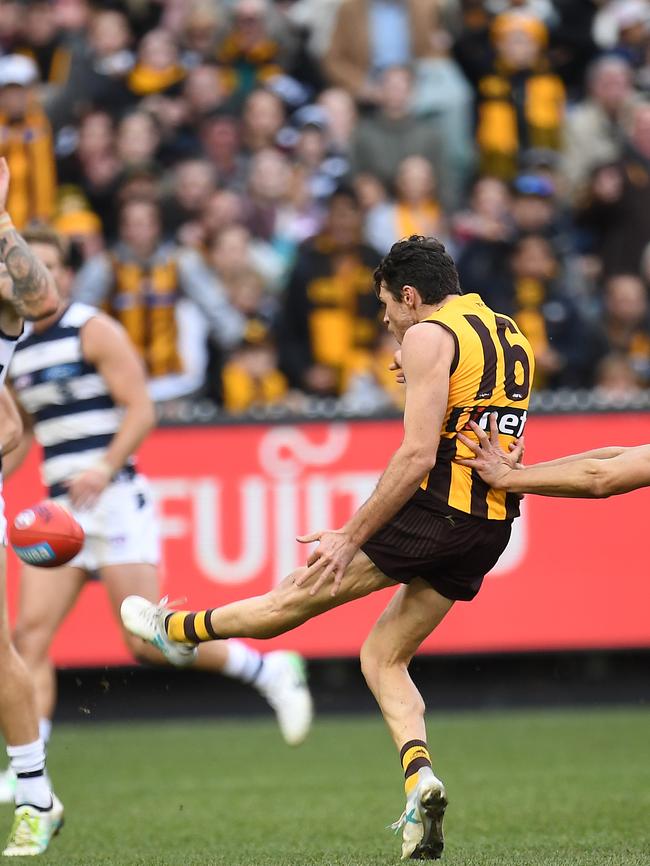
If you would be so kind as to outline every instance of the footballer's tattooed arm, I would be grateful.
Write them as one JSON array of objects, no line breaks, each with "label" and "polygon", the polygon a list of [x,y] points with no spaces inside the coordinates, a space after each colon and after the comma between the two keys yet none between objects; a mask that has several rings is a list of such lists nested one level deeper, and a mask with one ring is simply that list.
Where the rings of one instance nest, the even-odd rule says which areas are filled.
[{"label": "footballer's tattooed arm", "polygon": [[0,263],[0,297],[2,316],[1,326],[6,325],[6,319],[10,320],[9,332],[14,333],[20,330],[20,319],[36,320],[48,316],[56,311],[59,300],[58,293],[52,276],[47,269],[34,254],[13,225],[10,217],[5,209],[9,185],[10,173],[6,160],[0,157]]}]

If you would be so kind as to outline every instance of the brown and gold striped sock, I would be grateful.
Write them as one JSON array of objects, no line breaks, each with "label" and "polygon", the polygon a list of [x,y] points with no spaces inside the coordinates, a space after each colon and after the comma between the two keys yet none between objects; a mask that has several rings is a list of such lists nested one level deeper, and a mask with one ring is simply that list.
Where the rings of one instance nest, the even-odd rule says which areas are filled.
[{"label": "brown and gold striped sock", "polygon": [[165,629],[168,637],[175,641],[183,643],[196,644],[207,641],[218,640],[219,636],[214,630],[211,623],[211,616],[214,609],[209,609],[196,612],[180,611],[169,613],[165,619]]},{"label": "brown and gold striped sock", "polygon": [[400,751],[400,758],[405,776],[405,790],[407,797],[411,793],[418,783],[418,771],[425,767],[431,768],[432,767],[427,745],[425,741],[419,740],[411,740],[404,744]]}]

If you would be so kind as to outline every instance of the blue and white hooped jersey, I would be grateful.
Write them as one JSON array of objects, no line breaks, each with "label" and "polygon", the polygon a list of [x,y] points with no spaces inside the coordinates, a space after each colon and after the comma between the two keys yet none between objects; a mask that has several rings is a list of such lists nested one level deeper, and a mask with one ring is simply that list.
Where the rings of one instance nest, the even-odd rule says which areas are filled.
[{"label": "blue and white hooped jersey", "polygon": [[36,334],[31,326],[17,344],[10,370],[10,378],[18,400],[34,422],[34,435],[43,449],[43,482],[51,489],[101,459],[121,423],[122,412],[113,402],[104,380],[95,367],[83,358],[80,333],[82,326],[99,312],[94,308],[80,303],[72,303],[58,321],[42,332]]}]

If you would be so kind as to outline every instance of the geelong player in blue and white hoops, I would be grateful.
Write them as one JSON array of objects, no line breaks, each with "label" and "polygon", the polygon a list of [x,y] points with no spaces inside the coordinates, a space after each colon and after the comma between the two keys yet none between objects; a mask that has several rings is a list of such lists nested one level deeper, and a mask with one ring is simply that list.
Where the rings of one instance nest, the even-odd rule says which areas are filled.
[{"label": "geelong player in blue and white hoops", "polygon": [[[39,731],[34,689],[28,670],[11,643],[6,604],[6,525],[3,500],[0,495],[0,646],[0,728],[6,742],[10,766],[16,777],[14,822],[3,855],[8,856],[31,856],[43,853],[63,823],[63,806],[52,791],[45,770],[45,747]],[[59,302],[56,286],[50,273],[37,258],[14,227],[6,208],[10,177],[9,168],[4,158],[0,158],[0,385],[3,383],[25,320],[39,320],[50,315],[57,309]]]},{"label": "geelong player in blue and white hoops", "polygon": [[[82,551],[65,566],[44,570],[23,563],[15,638],[17,648],[34,678],[42,738],[48,740],[56,698],[56,677],[48,652],[57,630],[76,601],[90,574],[100,576],[119,625],[122,599],[135,592],[153,601],[159,598],[159,534],[149,483],[137,470],[133,455],[156,421],[142,364],[123,327],[98,309],[69,300],[72,273],[66,266],[65,250],[56,234],[41,228],[24,234],[33,253],[45,264],[60,290],[61,301],[53,314],[29,327],[17,346],[9,376],[23,420],[26,434],[7,462],[7,476],[17,468],[35,439],[43,448],[42,476],[50,497],[69,508],[86,533]],[[126,645],[135,658],[148,662],[197,667],[236,678],[255,687],[275,710],[283,737],[291,746],[303,742],[312,720],[312,705],[301,658],[295,653],[275,651],[263,655],[240,641],[212,645],[197,656],[186,647],[152,647],[124,630]],[[15,779],[11,771],[0,775],[0,801],[10,799]]]}]

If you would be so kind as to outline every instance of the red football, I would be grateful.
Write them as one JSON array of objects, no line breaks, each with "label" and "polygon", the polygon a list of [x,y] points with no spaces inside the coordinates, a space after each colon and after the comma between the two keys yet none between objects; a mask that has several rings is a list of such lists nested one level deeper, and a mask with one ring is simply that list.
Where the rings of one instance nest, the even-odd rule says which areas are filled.
[{"label": "red football", "polygon": [[51,500],[45,500],[19,513],[9,528],[9,540],[19,558],[27,564],[47,568],[57,567],[66,563],[79,553],[84,543],[84,533],[82,528],[68,510]]}]

